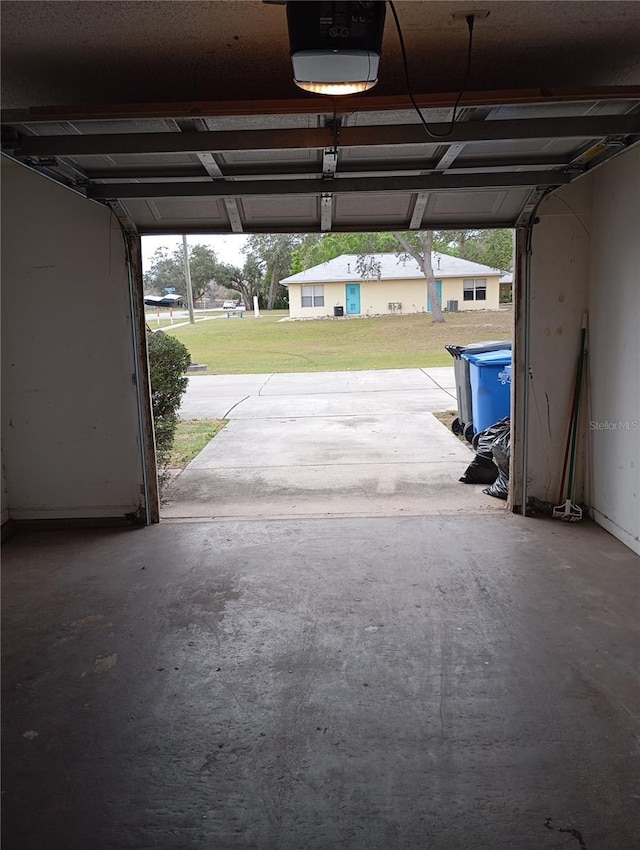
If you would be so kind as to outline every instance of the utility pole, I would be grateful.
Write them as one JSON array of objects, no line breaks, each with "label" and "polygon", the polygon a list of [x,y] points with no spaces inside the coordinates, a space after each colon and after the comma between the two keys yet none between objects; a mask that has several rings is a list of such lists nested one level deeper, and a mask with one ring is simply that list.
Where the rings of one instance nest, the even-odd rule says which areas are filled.
[{"label": "utility pole", "polygon": [[183,244],[184,266],[186,285],[190,324],[195,324],[193,300],[193,294],[190,271],[187,237],[184,233],[182,236]]}]

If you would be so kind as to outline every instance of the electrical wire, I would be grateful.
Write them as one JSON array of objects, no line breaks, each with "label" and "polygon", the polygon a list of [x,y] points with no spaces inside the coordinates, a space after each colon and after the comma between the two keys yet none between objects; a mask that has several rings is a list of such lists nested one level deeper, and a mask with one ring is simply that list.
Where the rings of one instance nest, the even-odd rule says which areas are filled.
[{"label": "electrical wire", "polygon": [[333,152],[337,157],[338,149],[338,125],[337,118],[336,101],[335,97],[332,99],[333,103]]},{"label": "electrical wire", "polygon": [[445,133],[435,133],[430,130],[418,105],[413,94],[409,74],[406,50],[403,35],[394,2],[390,0],[388,4],[393,15],[400,44],[403,67],[408,96],[428,136],[432,138],[447,138],[453,131],[457,115],[458,107],[467,85],[470,73],[475,15],[471,14],[466,17],[469,34],[465,75],[462,84],[455,102],[449,128]]},{"label": "electrical wire", "polygon": [[[369,88],[361,93],[361,95],[356,107],[350,112],[342,117],[345,124],[351,118],[361,109],[369,90]],[[371,53],[367,51],[368,66],[366,82],[370,82],[371,78]]]},{"label": "electrical wire", "polygon": [[554,193],[553,197],[558,200],[562,202],[571,212],[575,217],[582,227],[588,237],[590,238],[591,234],[585,224],[580,215],[576,211],[571,204],[567,201],[558,193]]}]

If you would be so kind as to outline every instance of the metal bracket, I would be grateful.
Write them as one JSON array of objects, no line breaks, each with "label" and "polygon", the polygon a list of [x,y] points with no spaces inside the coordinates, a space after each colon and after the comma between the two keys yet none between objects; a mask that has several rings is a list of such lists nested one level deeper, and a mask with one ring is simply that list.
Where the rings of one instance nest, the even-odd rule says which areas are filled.
[{"label": "metal bracket", "polygon": [[322,174],[323,178],[331,179],[334,178],[337,170],[338,156],[338,152],[337,148],[325,148],[323,152],[323,157]]},{"label": "metal bracket", "polygon": [[331,193],[322,193],[320,203],[321,231],[325,232],[332,230],[332,218],[333,196]]},{"label": "metal bracket", "polygon": [[235,198],[223,198],[231,228],[233,233],[243,233],[243,228],[242,221],[239,209],[238,204]]},{"label": "metal bracket", "polygon": [[515,228],[528,228],[532,223],[532,217],[542,197],[550,191],[549,187],[536,187],[530,194],[516,221]]},{"label": "metal bracket", "polygon": [[105,203],[112,211],[118,220],[121,226],[126,233],[130,235],[137,236],[138,232],[136,225],[129,215],[123,204],[117,200],[108,200]]},{"label": "metal bracket", "polygon": [[424,214],[427,205],[429,194],[428,192],[417,193],[409,227],[412,231],[421,227]]}]

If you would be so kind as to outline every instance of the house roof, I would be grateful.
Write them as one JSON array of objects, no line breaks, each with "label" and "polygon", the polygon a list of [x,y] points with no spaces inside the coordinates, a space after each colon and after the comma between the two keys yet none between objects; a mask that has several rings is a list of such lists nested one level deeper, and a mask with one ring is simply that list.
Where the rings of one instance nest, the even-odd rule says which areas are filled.
[{"label": "house roof", "polygon": [[[357,270],[358,254],[345,254],[333,259],[281,280],[281,284],[287,286],[291,284],[318,283],[344,281],[360,281],[364,278]],[[501,275],[500,271],[484,265],[448,255],[435,252],[431,255],[435,278],[492,276]],[[411,258],[405,259],[394,253],[381,253],[368,255],[380,265],[380,280],[419,279],[425,277],[415,260]]]}]

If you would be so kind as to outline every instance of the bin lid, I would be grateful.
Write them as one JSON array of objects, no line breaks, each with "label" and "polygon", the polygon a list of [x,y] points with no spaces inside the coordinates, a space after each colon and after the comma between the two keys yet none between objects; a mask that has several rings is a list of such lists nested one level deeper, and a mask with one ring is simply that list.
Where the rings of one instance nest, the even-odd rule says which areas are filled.
[{"label": "bin lid", "polygon": [[451,345],[445,345],[444,347],[451,355],[455,359],[460,359],[461,353],[465,350],[465,346]]},{"label": "bin lid", "polygon": [[511,341],[483,341],[485,342],[472,343],[465,346],[461,347],[462,351],[466,351],[475,354],[485,351],[512,350],[512,345]]},{"label": "bin lid", "polygon": [[463,352],[461,356],[470,362],[480,366],[485,365],[505,366],[511,363],[512,358],[512,354],[511,350],[502,350],[487,351],[475,353]]}]

